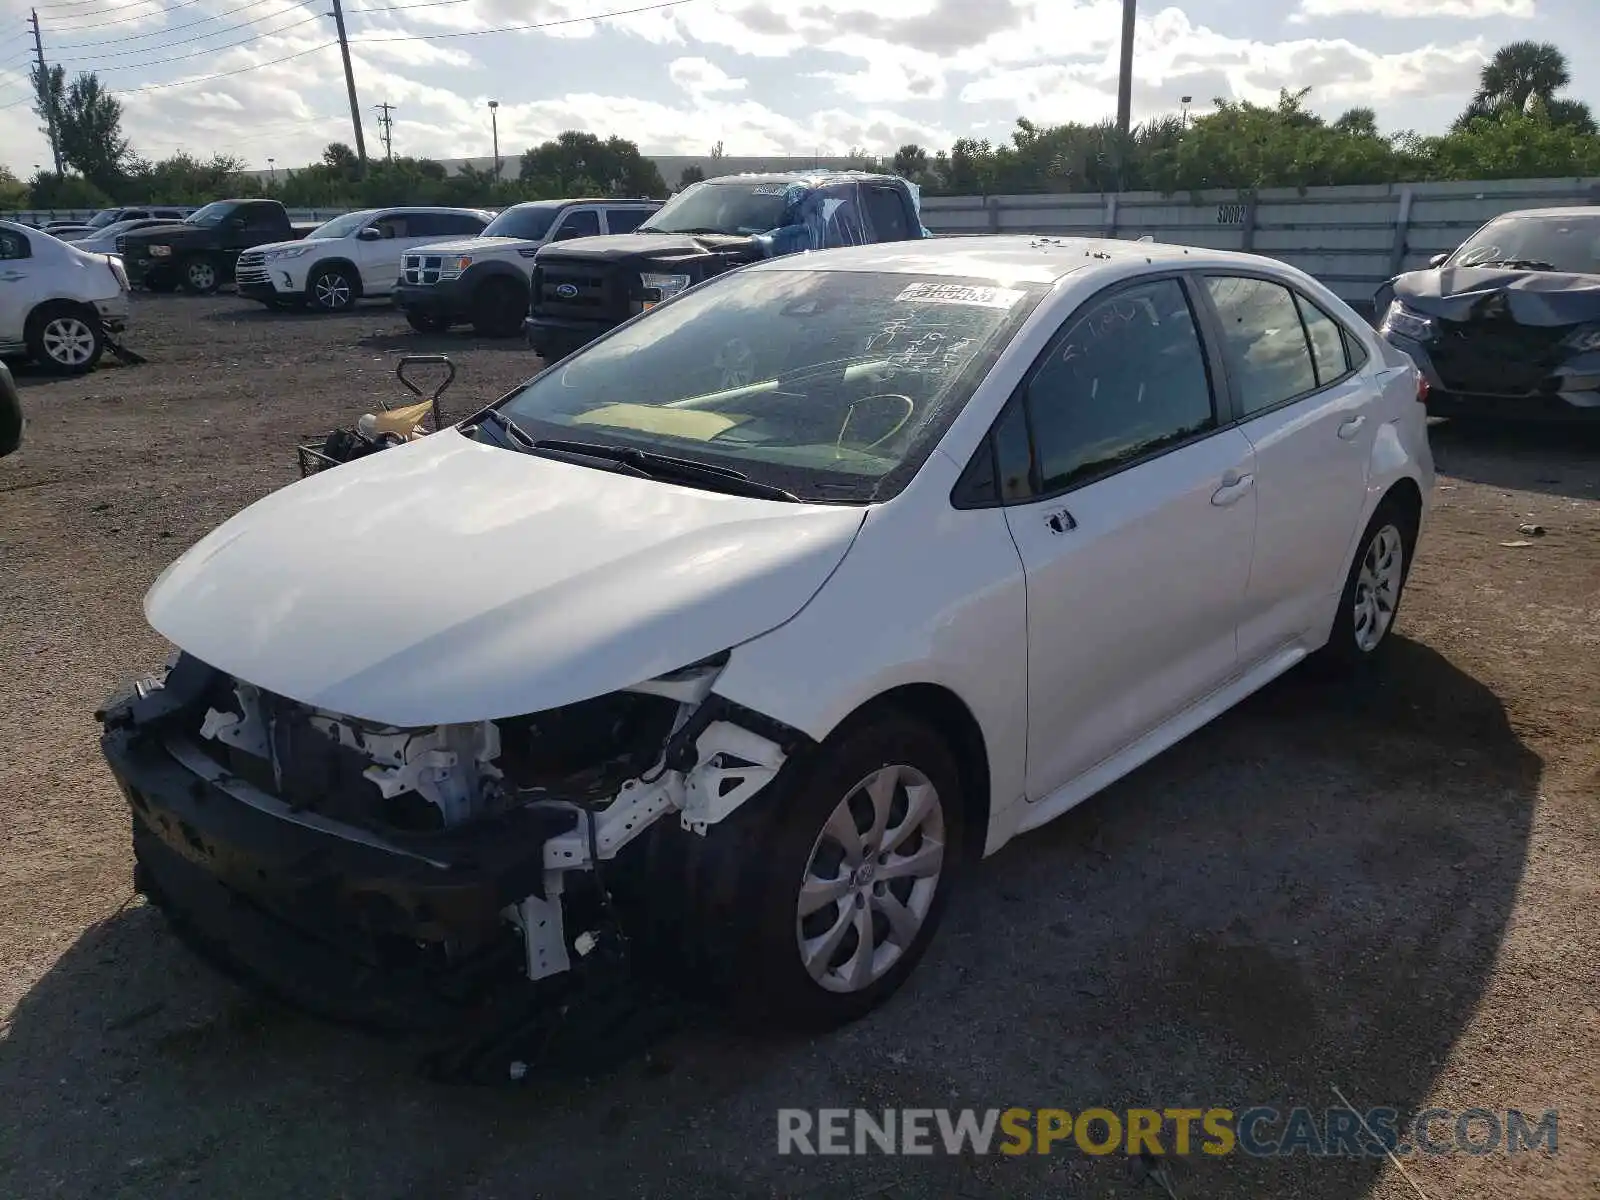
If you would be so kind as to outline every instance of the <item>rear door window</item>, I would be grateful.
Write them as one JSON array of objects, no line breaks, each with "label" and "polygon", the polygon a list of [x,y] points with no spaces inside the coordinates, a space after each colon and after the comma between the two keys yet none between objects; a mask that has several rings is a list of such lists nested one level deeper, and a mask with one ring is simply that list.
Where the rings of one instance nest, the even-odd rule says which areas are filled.
[{"label": "rear door window", "polygon": [[31,257],[31,247],[27,238],[21,234],[8,230],[0,230],[0,261],[13,261]]},{"label": "rear door window", "polygon": [[1249,417],[1316,390],[1318,384],[1309,341],[1292,293],[1284,285],[1256,278],[1211,276],[1204,281],[1220,320],[1229,374],[1234,383],[1243,415]]},{"label": "rear door window", "polygon": [[1310,343],[1318,386],[1327,386],[1349,372],[1342,328],[1334,319],[1303,295],[1296,293],[1295,298]]},{"label": "rear door window", "polygon": [[898,189],[883,185],[874,185],[864,188],[866,208],[875,234],[879,241],[891,241],[906,240],[913,236],[905,199]]}]

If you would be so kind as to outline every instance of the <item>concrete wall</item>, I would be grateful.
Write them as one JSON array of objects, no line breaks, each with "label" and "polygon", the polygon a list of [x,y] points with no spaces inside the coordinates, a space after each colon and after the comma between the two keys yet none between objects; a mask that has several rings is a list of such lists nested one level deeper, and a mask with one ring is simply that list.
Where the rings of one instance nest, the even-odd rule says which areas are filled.
[{"label": "concrete wall", "polygon": [[938,235],[1016,233],[1137,239],[1150,234],[1158,241],[1255,252],[1282,259],[1315,275],[1349,302],[1366,303],[1380,284],[1401,271],[1424,267],[1431,256],[1454,249],[1484,222],[1513,209],[1600,203],[1600,179],[1551,180],[1437,183],[1306,189],[1266,189],[1251,200],[1223,191],[1168,197],[1156,194],[953,197],[927,197],[923,203],[924,223]]}]

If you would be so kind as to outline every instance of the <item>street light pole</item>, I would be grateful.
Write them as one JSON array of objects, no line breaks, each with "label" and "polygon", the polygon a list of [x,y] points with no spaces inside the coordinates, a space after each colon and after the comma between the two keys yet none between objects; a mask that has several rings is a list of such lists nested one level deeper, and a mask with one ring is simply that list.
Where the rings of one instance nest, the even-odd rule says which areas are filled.
[{"label": "street light pole", "polygon": [[502,164],[498,144],[497,111],[500,103],[496,100],[489,100],[488,105],[491,115],[493,138],[493,146],[496,182],[500,182]]},{"label": "street light pole", "polygon": [[275,162],[275,157],[268,157],[269,169],[271,180],[274,186],[276,181]]},{"label": "street light pole", "polygon": [[1194,99],[1191,95],[1185,95],[1180,98],[1182,107],[1182,127],[1186,130],[1189,124],[1189,107]]}]

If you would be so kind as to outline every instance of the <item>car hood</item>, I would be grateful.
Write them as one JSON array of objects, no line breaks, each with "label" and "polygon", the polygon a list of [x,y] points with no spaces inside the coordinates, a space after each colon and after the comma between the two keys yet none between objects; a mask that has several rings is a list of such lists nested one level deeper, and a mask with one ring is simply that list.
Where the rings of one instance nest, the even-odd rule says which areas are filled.
[{"label": "car hood", "polygon": [[1394,281],[1394,297],[1416,312],[1459,323],[1507,318],[1518,324],[1543,327],[1576,325],[1600,321],[1600,276],[1486,267],[1448,267],[1402,275]]},{"label": "car hood", "polygon": [[537,248],[541,243],[526,239],[506,237],[490,237],[476,236],[466,238],[437,242],[411,247],[404,252],[408,255],[420,254],[435,255],[463,255]]},{"label": "car hood", "polygon": [[297,238],[258,245],[250,248],[246,253],[264,253],[277,250],[291,248],[301,248],[310,245],[314,246],[317,241],[325,240],[332,242],[340,239],[318,239],[314,241],[301,238]]},{"label": "car hood", "polygon": [[633,477],[484,445],[452,429],[317,474],[268,496],[227,521],[167,568],[146,595],[145,613],[154,630],[202,661],[262,688],[331,712],[406,727],[482,720],[550,709],[642,682],[732,647],[788,621],[810,600],[842,559],[865,519],[862,508],[797,504],[726,495]]},{"label": "car hood", "polygon": [[581,238],[547,244],[540,252],[540,260],[574,258],[612,262],[643,260],[662,264],[705,257],[709,254],[755,259],[765,256],[757,236],[710,234],[629,233]]},{"label": "car hood", "polygon": [[178,222],[170,224],[143,228],[125,235],[127,244],[145,244],[166,243],[176,239],[205,234],[209,231],[199,226]]}]

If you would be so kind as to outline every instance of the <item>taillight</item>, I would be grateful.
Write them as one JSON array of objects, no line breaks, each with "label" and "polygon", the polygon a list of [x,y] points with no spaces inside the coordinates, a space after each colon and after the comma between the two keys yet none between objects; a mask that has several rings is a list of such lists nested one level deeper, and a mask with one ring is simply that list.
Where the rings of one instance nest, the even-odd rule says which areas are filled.
[{"label": "taillight", "polygon": [[1428,402],[1431,392],[1431,388],[1427,379],[1419,373],[1417,379],[1416,401],[1426,406]]}]

